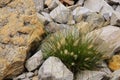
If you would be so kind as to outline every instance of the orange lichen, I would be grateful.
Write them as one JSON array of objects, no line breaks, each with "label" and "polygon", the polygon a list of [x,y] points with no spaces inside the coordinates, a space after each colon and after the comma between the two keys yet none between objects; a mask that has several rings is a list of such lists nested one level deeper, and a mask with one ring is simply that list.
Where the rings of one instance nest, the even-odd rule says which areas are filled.
[{"label": "orange lichen", "polygon": [[109,68],[114,71],[120,69],[120,55],[115,55],[111,58],[113,59],[110,59],[109,64]]}]

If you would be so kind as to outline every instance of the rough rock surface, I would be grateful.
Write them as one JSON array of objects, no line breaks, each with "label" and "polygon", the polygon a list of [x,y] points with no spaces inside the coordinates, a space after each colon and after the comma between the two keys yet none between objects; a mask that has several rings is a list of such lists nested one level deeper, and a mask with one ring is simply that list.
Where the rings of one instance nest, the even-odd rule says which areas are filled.
[{"label": "rough rock surface", "polygon": [[8,3],[12,1],[13,0],[0,0],[0,8],[6,6]]},{"label": "rough rock surface", "polygon": [[38,73],[39,77],[40,80],[73,80],[73,73],[67,69],[65,65],[61,62],[61,60],[55,57],[49,57],[43,64],[40,68]]},{"label": "rough rock surface", "polygon": [[35,53],[35,55],[34,55],[30,58],[27,60],[25,65],[28,71],[32,71],[39,67],[42,63],[43,61],[43,53],[40,51],[42,50],[38,51],[39,52]]},{"label": "rough rock surface", "polygon": [[111,75],[111,79],[109,80],[120,80],[120,70],[118,70],[114,71]]},{"label": "rough rock surface", "polygon": [[100,12],[100,11],[103,5],[104,1],[105,0],[86,0],[84,4],[84,7],[94,11],[96,12]]},{"label": "rough rock surface", "polygon": [[[96,38],[95,44],[99,45],[98,50],[104,52],[105,52],[105,57],[108,58],[112,57],[116,51],[119,51],[120,49],[119,50],[120,44],[120,28],[119,28],[115,26],[108,26],[104,27],[100,29],[96,30],[92,32],[91,31],[92,35],[91,37],[95,37],[93,38],[97,37]],[[90,36],[91,34],[88,35]]]},{"label": "rough rock surface", "polygon": [[120,68],[120,55],[116,55],[112,56],[112,57],[109,61],[109,68],[114,71],[117,70],[119,70]]},{"label": "rough rock surface", "polygon": [[35,12],[36,12],[35,9],[34,4],[32,0],[1,0],[0,3],[0,15],[3,15],[1,16],[0,17],[0,80],[2,80],[4,78],[10,78],[21,73],[23,71],[24,67],[24,65],[23,65],[28,54],[31,49],[34,49],[35,45],[36,47],[35,43],[37,43],[40,39],[41,41],[41,36],[44,32],[42,28],[42,24],[40,22],[37,18]]},{"label": "rough rock surface", "polygon": [[[119,69],[120,69],[120,30],[120,0],[0,0],[0,80],[8,80],[12,79],[15,80],[39,80],[44,79],[49,80],[54,79],[61,80],[65,79],[66,80],[71,80],[73,79],[73,75],[58,58],[51,59],[51,57],[45,61],[42,55],[36,50],[40,50],[41,42],[41,36],[44,32],[42,28],[43,24],[44,24],[45,35],[43,35],[43,39],[53,33],[62,29],[67,29],[73,27],[75,27],[84,33],[88,33],[90,38],[94,37],[95,41],[95,45],[99,45],[98,50],[102,52],[105,54],[104,58],[109,60],[106,62],[107,60],[103,61],[103,62],[100,66],[99,71],[93,70],[93,72],[91,71],[86,71],[86,70],[82,72],[81,73],[78,79],[85,80],[89,78],[89,80],[120,80],[119,73],[120,73]],[[64,70],[65,72],[65,69],[68,73],[64,72],[65,76],[61,75]],[[76,72],[74,75],[76,76]],[[67,76],[67,78],[64,77]],[[52,69],[53,71],[50,70]],[[114,71],[113,73],[111,72]]]},{"label": "rough rock surface", "polygon": [[80,20],[82,17],[82,16],[87,14],[88,13],[93,12],[93,11],[84,7],[78,7],[74,9],[72,13],[76,22],[80,22]]},{"label": "rough rock surface", "polygon": [[68,21],[71,14],[69,9],[64,6],[64,5],[60,3],[55,9],[50,12],[50,16],[51,16],[53,20],[59,23],[67,23],[67,21]]},{"label": "rough rock surface", "polygon": [[117,12],[120,12],[120,4],[116,9]]},{"label": "rough rock surface", "polygon": [[34,73],[32,72],[26,72],[28,73],[24,73],[13,79],[14,80],[22,80],[28,78],[28,79],[33,77],[34,75]]},{"label": "rough rock surface", "polygon": [[44,7],[44,0],[33,0],[35,4],[35,9],[36,7],[37,12],[43,11]]},{"label": "rough rock surface", "polygon": [[82,71],[76,75],[76,77],[77,75],[76,80],[102,80],[106,75],[106,73],[105,72],[97,71],[91,71],[85,70],[87,71]]},{"label": "rough rock surface", "polygon": [[113,25],[120,26],[120,13],[118,12],[116,12],[112,14],[111,19],[111,25]]}]

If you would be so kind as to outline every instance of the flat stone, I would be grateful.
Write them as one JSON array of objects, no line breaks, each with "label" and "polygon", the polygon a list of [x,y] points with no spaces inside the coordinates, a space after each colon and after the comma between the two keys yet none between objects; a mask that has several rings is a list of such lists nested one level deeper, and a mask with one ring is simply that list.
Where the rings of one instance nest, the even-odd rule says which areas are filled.
[{"label": "flat stone", "polygon": [[49,57],[42,65],[39,70],[38,77],[39,75],[39,80],[73,80],[73,73],[67,69],[67,68],[61,61],[61,60],[55,57]]},{"label": "flat stone", "polygon": [[82,17],[84,17],[82,16],[88,14],[86,13],[94,12],[90,10],[90,9],[82,7],[78,7],[74,9],[72,13],[74,17],[74,19],[76,22],[80,22]]},{"label": "flat stone", "polygon": [[114,12],[111,17],[111,22],[110,20],[111,25],[113,25],[120,26],[120,13],[118,12]]},{"label": "flat stone", "polygon": [[[6,20],[5,24],[1,25],[0,30],[0,80],[4,79],[5,78],[11,78],[23,72],[24,68],[24,64],[27,57],[30,52],[30,51],[34,50],[37,45],[42,38],[43,37],[41,37],[44,32],[42,26],[43,28],[43,26],[39,19],[37,18],[36,13],[35,6],[33,0],[12,0],[11,2],[6,4],[7,5],[1,8],[0,9],[0,22]],[[3,2],[7,0],[2,0]]]},{"label": "flat stone", "polygon": [[55,9],[50,12],[50,15],[54,21],[59,23],[63,23],[63,24],[68,22],[70,14],[71,15],[72,15],[69,9],[64,6],[64,5],[60,3]]},{"label": "flat stone", "polygon": [[83,7],[87,8],[96,12],[100,12],[100,11],[102,8],[104,4],[104,0],[87,0],[84,2],[84,6]]},{"label": "flat stone", "polygon": [[112,8],[106,1],[102,0],[86,0],[84,4],[84,8],[85,7],[96,12],[100,12],[102,14],[107,13],[114,12],[114,10]]},{"label": "flat stone", "polygon": [[36,53],[26,61],[25,67],[26,67],[28,71],[32,71],[39,67],[42,63],[43,61],[43,53],[40,51],[42,50],[39,51]]}]

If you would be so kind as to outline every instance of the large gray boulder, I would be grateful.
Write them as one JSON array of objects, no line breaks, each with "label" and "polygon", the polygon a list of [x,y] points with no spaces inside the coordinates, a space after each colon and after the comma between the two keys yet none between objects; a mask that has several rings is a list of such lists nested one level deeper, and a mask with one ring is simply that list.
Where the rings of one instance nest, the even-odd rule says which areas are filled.
[{"label": "large gray boulder", "polygon": [[73,80],[73,73],[67,69],[67,68],[61,61],[61,60],[56,57],[49,57],[42,65],[39,70],[38,74],[39,78],[39,80]]},{"label": "large gray boulder", "polygon": [[94,31],[88,34],[88,36],[92,38],[92,36],[95,40],[94,39],[95,42],[94,43],[99,46],[98,49],[99,51],[103,52],[106,58],[108,58],[112,57],[115,52],[120,50],[119,46],[120,48],[120,28],[115,26],[107,26],[105,27],[104,27],[100,29]]}]

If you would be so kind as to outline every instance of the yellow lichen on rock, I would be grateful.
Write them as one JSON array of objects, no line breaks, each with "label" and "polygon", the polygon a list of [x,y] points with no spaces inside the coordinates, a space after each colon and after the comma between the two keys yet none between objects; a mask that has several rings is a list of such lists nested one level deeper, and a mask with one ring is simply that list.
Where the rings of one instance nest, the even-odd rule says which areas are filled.
[{"label": "yellow lichen on rock", "polygon": [[109,68],[114,71],[120,69],[120,55],[115,55],[112,57],[113,58],[109,60]]},{"label": "yellow lichen on rock", "polygon": [[[24,70],[24,63],[29,52],[34,47],[35,47],[42,38],[41,36],[44,34],[43,25],[37,17],[35,8],[33,0],[9,0],[7,1],[11,1],[9,2],[0,8],[0,42],[0,66],[3,66],[1,67],[0,68],[0,80],[7,78],[10,78],[19,74]],[[5,3],[1,3],[2,1],[4,2],[4,0],[3,0],[1,1],[0,1],[0,5]],[[6,2],[7,0],[5,0]]]}]

